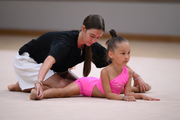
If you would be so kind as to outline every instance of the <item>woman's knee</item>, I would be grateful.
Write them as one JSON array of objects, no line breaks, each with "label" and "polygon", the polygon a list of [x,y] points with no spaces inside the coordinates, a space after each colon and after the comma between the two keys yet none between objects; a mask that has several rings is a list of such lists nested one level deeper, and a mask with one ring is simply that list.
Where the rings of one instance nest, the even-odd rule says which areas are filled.
[{"label": "woman's knee", "polygon": [[43,82],[44,85],[49,87],[52,88],[62,88],[68,85],[68,84],[62,77],[57,74],[55,74]]},{"label": "woman's knee", "polygon": [[59,82],[58,86],[59,88],[63,88],[67,86],[69,84],[66,79],[61,79]]}]

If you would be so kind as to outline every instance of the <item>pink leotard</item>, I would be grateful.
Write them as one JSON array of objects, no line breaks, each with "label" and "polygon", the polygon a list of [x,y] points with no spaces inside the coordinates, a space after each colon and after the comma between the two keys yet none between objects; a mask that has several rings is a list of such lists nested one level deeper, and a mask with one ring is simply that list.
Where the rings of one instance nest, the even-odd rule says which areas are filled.
[{"label": "pink leotard", "polygon": [[[117,77],[112,80],[110,80],[110,84],[111,92],[113,93],[120,94],[123,88],[128,81],[129,79],[129,73],[127,68],[125,67],[123,67],[123,69],[122,73],[117,76]],[[103,85],[102,84],[101,77],[100,79],[96,85],[99,90],[104,94]]]},{"label": "pink leotard", "polygon": [[[73,82],[75,83],[79,86],[80,90],[80,94],[86,96],[91,97],[94,86],[97,85],[97,88],[104,94],[103,86],[102,84],[101,77],[100,79],[93,77],[84,77],[80,78]],[[111,92],[113,93],[120,94],[122,90],[122,89],[128,81],[129,77],[129,73],[126,67],[123,67],[123,69],[122,73],[112,80],[110,82]]]}]

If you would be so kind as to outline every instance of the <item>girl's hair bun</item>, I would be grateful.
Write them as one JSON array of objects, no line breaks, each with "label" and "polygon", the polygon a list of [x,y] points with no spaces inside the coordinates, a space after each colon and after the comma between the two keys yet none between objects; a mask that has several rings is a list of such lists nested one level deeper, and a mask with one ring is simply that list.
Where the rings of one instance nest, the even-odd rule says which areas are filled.
[{"label": "girl's hair bun", "polygon": [[115,30],[113,29],[112,28],[109,32],[112,37],[116,37],[117,35]]}]

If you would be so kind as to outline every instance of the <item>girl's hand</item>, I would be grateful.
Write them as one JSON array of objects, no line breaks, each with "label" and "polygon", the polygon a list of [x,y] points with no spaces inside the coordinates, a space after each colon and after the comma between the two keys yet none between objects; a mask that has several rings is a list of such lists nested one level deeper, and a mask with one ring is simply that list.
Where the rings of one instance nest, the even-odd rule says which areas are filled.
[{"label": "girl's hand", "polygon": [[133,96],[128,96],[124,98],[124,101],[136,101],[135,97]]},{"label": "girl's hand", "polygon": [[160,101],[160,99],[152,98],[144,95],[143,98],[144,100],[155,101]]},{"label": "girl's hand", "polygon": [[140,76],[137,80],[134,80],[134,86],[137,87],[138,86],[140,90],[140,93],[144,93],[146,91],[150,89],[146,84]]},{"label": "girl's hand", "polygon": [[36,95],[36,99],[42,99],[43,97],[43,92],[42,85],[38,82],[35,83],[35,88],[37,92]]}]

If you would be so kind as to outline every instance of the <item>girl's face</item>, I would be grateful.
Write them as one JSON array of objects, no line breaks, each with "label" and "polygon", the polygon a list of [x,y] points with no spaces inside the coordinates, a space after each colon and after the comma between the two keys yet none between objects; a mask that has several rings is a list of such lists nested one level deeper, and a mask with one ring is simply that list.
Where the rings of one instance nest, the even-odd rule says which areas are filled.
[{"label": "girl's face", "polygon": [[123,42],[121,43],[117,43],[117,47],[113,50],[115,51],[113,52],[110,51],[109,53],[109,57],[113,60],[111,61],[117,62],[115,63],[121,66],[123,66],[127,64],[130,59],[130,47],[128,42]]},{"label": "girl's face", "polygon": [[103,30],[93,29],[87,29],[89,30],[84,29],[83,31],[82,29],[82,34],[84,35],[82,35],[84,43],[85,44],[88,46],[90,46],[94,43],[98,41],[103,34],[104,33]]}]

